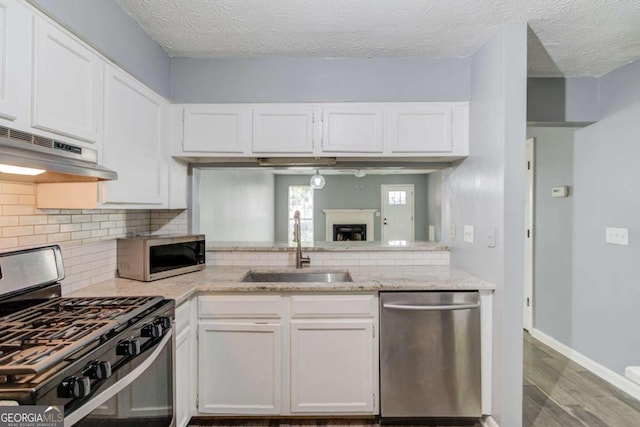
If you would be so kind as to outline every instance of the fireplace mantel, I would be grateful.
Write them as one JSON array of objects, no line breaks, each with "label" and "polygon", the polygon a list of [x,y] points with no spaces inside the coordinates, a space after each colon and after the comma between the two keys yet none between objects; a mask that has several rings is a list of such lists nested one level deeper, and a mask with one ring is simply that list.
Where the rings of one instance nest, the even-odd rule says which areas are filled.
[{"label": "fireplace mantel", "polygon": [[367,228],[367,241],[374,241],[374,216],[378,209],[323,209],[326,216],[326,241],[333,241],[333,224],[366,224]]}]

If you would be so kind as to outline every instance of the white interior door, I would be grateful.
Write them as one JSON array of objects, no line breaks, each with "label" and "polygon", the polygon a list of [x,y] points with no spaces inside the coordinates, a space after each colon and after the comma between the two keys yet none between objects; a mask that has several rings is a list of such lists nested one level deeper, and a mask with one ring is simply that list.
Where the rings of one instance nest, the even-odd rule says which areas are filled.
[{"label": "white interior door", "polygon": [[525,249],[524,272],[525,276],[524,305],[524,329],[530,331],[533,326],[533,267],[534,255],[533,251],[534,231],[534,155],[535,139],[531,138],[526,141],[526,159],[527,163],[525,181]]},{"label": "white interior door", "polygon": [[414,185],[406,184],[400,185],[381,185],[381,212],[382,216],[381,239],[383,242],[390,241],[414,241]]}]

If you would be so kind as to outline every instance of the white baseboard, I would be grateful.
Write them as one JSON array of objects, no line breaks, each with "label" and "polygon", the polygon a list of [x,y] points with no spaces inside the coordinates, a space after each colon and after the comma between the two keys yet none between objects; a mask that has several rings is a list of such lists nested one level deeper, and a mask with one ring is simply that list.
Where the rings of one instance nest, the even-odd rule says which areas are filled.
[{"label": "white baseboard", "polygon": [[481,423],[482,427],[500,427],[499,425],[492,416],[488,416],[481,420]]},{"label": "white baseboard", "polygon": [[596,362],[584,355],[560,342],[554,338],[537,329],[532,328],[530,332],[532,336],[593,373],[636,399],[640,400],[640,385],[636,385],[632,381],[604,366]]}]

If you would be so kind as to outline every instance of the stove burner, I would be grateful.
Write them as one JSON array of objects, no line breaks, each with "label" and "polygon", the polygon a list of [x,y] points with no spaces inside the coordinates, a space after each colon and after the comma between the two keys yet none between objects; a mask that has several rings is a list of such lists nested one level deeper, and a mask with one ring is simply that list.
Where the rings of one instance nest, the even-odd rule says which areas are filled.
[{"label": "stove burner", "polygon": [[56,363],[107,333],[122,325],[162,300],[162,297],[117,297],[115,298],[57,298],[50,301],[15,313],[0,319],[0,375],[31,374],[40,372]]}]

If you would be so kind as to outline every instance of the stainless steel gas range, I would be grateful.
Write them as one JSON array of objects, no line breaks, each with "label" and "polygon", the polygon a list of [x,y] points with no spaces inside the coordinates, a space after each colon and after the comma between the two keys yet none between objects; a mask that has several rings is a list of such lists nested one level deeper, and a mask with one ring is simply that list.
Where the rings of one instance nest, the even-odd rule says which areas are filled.
[{"label": "stainless steel gas range", "polygon": [[61,298],[60,282],[64,277],[60,248],[56,245],[36,249],[0,254],[0,401],[5,405],[42,405],[64,407],[64,426],[171,426],[174,421],[174,353],[173,330],[175,301],[154,297]]}]

